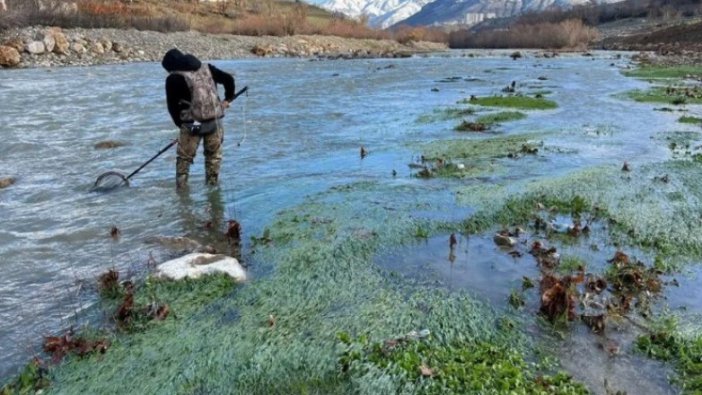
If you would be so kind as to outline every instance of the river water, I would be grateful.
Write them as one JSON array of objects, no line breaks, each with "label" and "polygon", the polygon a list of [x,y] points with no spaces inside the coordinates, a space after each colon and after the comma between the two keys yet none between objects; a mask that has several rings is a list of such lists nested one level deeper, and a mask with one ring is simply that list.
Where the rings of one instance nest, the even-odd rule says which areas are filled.
[{"label": "river water", "polygon": [[[456,138],[455,121],[428,123],[417,122],[419,117],[471,95],[492,95],[515,79],[525,89],[551,90],[549,97],[559,103],[559,110],[530,113],[527,119],[503,126],[504,133],[531,131],[563,131],[558,140],[560,147],[578,149],[564,161],[546,163],[511,176],[526,178],[604,163],[639,162],[666,157],[666,150],[648,138],[655,132],[675,127],[676,115],[650,111],[653,106],[633,104],[611,96],[626,90],[646,87],[645,83],[621,76],[620,69],[627,61],[604,52],[592,58],[576,55],[553,59],[526,59],[514,62],[504,55],[470,58],[452,54],[395,60],[314,61],[299,59],[220,61],[212,63],[236,75],[238,88],[249,86],[249,95],[237,99],[225,121],[224,157],[220,189],[205,189],[201,151],[191,171],[190,193],[177,195],[174,186],[175,149],[166,153],[134,177],[132,187],[101,195],[87,191],[99,173],[110,169],[128,173],[178,136],[166,112],[163,83],[166,73],[155,63],[59,69],[0,70],[0,121],[5,128],[0,141],[0,176],[17,176],[16,184],[0,192],[0,379],[13,374],[40,346],[41,338],[75,323],[82,310],[94,303],[94,294],[81,293],[79,285],[112,267],[123,270],[144,264],[153,252],[158,260],[163,252],[143,240],[155,235],[204,237],[208,220],[221,227],[223,221],[234,217],[243,225],[245,238],[259,234],[277,212],[300,202],[307,195],[356,180],[387,181],[393,169],[404,182],[421,183],[426,181],[410,177],[411,144],[441,138]],[[127,144],[116,149],[96,150],[93,145],[104,140],[118,140]],[[109,237],[112,225],[122,230],[118,242]],[[605,142],[588,137],[601,132],[613,136]],[[359,150],[363,144],[371,154],[361,161]],[[438,82],[455,75],[462,78],[451,82]]]}]

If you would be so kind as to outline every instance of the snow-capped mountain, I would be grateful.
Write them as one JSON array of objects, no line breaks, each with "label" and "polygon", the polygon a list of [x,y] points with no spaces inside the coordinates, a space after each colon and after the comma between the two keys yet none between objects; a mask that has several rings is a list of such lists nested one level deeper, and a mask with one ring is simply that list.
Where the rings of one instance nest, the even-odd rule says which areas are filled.
[{"label": "snow-capped mountain", "polygon": [[371,26],[384,28],[390,26],[415,14],[425,5],[430,3],[434,0],[327,0],[319,5],[328,10],[335,12],[339,12],[351,17],[357,17],[364,15],[369,16],[369,23]]},{"label": "snow-capped mountain", "polygon": [[[473,25],[481,22],[486,19],[501,17],[507,17],[530,11],[538,11],[545,10],[551,7],[560,7],[564,8],[594,2],[590,0],[435,0],[410,17],[402,21],[401,24],[416,25],[434,25],[457,24]],[[596,0],[597,3],[614,3],[622,0]]]},{"label": "snow-capped mountain", "polygon": [[[591,0],[324,0],[320,6],[334,12],[339,12],[351,17],[358,17],[362,15],[368,15],[370,26],[385,28],[398,23],[413,25],[476,24],[491,18],[513,16],[524,12],[545,10],[551,7],[568,7],[594,2]],[[594,0],[597,3],[615,3],[623,0]]]}]

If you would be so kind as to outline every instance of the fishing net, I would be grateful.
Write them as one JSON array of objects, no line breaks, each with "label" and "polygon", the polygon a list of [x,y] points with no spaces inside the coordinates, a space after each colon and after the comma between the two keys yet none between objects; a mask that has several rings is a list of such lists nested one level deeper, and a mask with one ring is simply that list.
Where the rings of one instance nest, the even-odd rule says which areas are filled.
[{"label": "fishing net", "polygon": [[108,171],[108,172],[101,174],[96,180],[94,184],[91,188],[91,191],[95,191],[97,192],[104,191],[108,191],[119,188],[129,186],[129,181],[127,177],[120,173],[113,171]]},{"label": "fishing net", "polygon": [[155,155],[130,174],[126,176],[116,171],[109,171],[102,174],[97,178],[94,184],[91,188],[91,191],[96,192],[104,192],[116,189],[117,188],[129,186],[129,179],[140,171],[146,166],[177,143],[178,139],[175,139],[162,149]]}]

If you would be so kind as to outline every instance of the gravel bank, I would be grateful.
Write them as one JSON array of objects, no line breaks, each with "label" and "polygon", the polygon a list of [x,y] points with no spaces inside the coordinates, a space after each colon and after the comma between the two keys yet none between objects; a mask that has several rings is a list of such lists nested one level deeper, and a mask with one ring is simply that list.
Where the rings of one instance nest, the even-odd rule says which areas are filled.
[{"label": "gravel bank", "polygon": [[175,47],[204,59],[223,59],[248,58],[260,56],[273,57],[314,57],[327,58],[402,57],[418,53],[446,50],[446,45],[423,42],[405,45],[389,40],[349,39],[331,36],[292,36],[280,37],[266,36],[260,37],[205,34],[191,31],[187,32],[164,33],[147,31],[108,29],[65,29],[41,27],[33,27],[0,32],[0,66],[5,67],[36,67],[79,66],[150,61],[158,61],[168,49]]}]

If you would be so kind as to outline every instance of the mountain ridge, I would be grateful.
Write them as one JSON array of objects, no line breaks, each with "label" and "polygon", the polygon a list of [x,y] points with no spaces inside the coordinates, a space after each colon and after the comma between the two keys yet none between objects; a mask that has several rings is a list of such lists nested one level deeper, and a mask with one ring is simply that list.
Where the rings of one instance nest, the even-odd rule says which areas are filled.
[{"label": "mountain ridge", "polygon": [[[487,19],[512,16],[531,11],[542,11],[554,7],[566,8],[593,2],[589,0],[325,0],[319,6],[334,12],[339,12],[351,17],[357,18],[363,15],[367,16],[369,24],[374,27],[386,28],[393,25],[449,25],[453,24],[472,25],[479,23]],[[596,0],[597,3],[614,3],[622,0]]]},{"label": "mountain ridge", "polygon": [[[568,8],[593,2],[589,0],[435,0],[408,18],[398,23],[412,26],[427,25],[450,25],[457,24],[471,26],[488,19],[514,16],[527,12],[547,10],[553,8]],[[596,0],[597,4],[618,2],[622,0]]]}]

